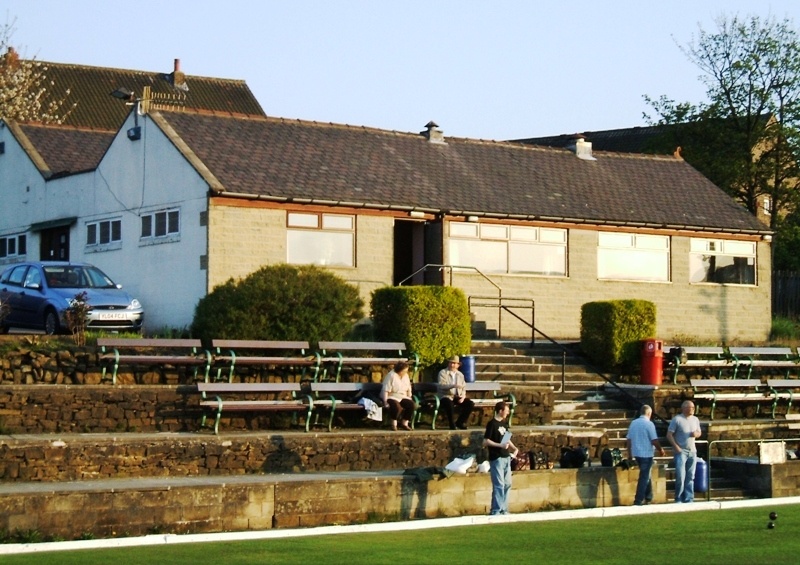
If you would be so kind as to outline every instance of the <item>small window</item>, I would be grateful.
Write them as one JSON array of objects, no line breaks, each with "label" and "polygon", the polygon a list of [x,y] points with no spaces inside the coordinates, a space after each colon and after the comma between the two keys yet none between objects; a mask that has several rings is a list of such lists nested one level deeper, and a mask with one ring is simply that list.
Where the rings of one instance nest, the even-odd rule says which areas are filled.
[{"label": "small window", "polygon": [[598,280],[614,280],[664,282],[670,281],[670,240],[668,236],[609,232],[598,232],[598,253],[597,258]]},{"label": "small window", "polygon": [[141,239],[155,238],[166,238],[170,236],[180,235],[180,212],[176,209],[153,212],[152,213],[141,216]]},{"label": "small window", "polygon": [[287,262],[291,264],[310,264],[324,266],[355,267],[355,216],[335,214],[317,214],[289,212],[287,216]]},{"label": "small window", "polygon": [[25,256],[27,252],[26,247],[26,234],[18,234],[16,235],[6,236],[0,237],[0,259],[5,258],[20,258]]},{"label": "small window", "polygon": [[727,240],[716,240],[697,238],[692,238],[690,246],[690,283],[708,283],[752,285],[756,285],[756,243],[751,241]]},{"label": "small window", "polygon": [[113,219],[87,223],[87,246],[104,245],[121,242],[121,219]]}]

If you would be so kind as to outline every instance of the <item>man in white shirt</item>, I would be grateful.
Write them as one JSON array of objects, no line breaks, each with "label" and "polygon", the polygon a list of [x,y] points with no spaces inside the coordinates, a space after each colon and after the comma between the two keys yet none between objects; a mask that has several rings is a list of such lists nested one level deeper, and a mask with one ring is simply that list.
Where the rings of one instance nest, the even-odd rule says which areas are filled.
[{"label": "man in white shirt", "polygon": [[[451,430],[460,429],[467,429],[466,424],[474,406],[474,402],[466,397],[465,377],[459,370],[460,360],[458,356],[454,356],[449,359],[447,367],[441,370],[438,375],[438,385],[440,404],[440,408],[448,418],[448,422]],[[455,408],[459,407],[459,418],[455,420]]]}]

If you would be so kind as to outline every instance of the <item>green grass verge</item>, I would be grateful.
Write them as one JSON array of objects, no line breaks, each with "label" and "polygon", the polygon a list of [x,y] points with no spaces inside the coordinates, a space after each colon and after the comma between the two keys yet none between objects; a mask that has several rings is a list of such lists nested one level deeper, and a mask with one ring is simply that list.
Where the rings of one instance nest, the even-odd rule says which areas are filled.
[{"label": "green grass verge", "polygon": [[[765,564],[774,565],[795,565],[800,558],[800,505],[639,515],[611,518],[594,518],[470,526],[412,531],[317,536],[237,542],[214,542],[2,556],[3,565],[28,564],[91,565],[168,563],[172,565],[207,563],[242,564],[267,563],[271,565],[300,564],[394,565],[405,563],[440,565],[446,563],[545,563],[549,565],[601,564],[627,564],[701,563],[705,565]],[[778,514],[775,529],[768,529],[769,514],[774,509]]]}]

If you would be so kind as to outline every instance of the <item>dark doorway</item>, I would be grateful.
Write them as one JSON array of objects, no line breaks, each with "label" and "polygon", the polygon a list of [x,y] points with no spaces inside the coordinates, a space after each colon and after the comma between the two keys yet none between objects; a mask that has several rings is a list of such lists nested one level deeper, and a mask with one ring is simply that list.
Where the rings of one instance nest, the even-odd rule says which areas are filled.
[{"label": "dark doorway", "polygon": [[69,244],[70,226],[62,226],[48,229],[42,229],[40,233],[40,260],[63,261],[69,261]]},{"label": "dark doorway", "polygon": [[425,265],[425,222],[417,221],[396,220],[394,228],[394,285],[399,284],[402,280],[404,285],[419,284],[424,284],[424,272],[416,273],[410,280],[406,279]]}]

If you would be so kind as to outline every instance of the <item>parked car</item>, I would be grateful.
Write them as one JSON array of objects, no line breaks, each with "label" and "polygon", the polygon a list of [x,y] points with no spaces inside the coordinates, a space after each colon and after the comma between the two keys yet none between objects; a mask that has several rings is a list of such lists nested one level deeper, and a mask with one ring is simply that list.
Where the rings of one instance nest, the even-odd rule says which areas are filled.
[{"label": "parked car", "polygon": [[78,294],[85,292],[90,311],[87,316],[86,328],[136,332],[141,331],[144,317],[143,309],[139,301],[131,296],[97,267],[83,263],[55,262],[27,262],[10,265],[0,275],[0,303],[7,305],[7,313],[0,323],[0,332],[7,333],[10,327],[42,330],[47,334],[55,334],[68,331],[65,312]]}]

